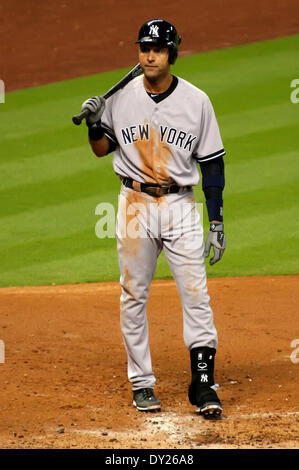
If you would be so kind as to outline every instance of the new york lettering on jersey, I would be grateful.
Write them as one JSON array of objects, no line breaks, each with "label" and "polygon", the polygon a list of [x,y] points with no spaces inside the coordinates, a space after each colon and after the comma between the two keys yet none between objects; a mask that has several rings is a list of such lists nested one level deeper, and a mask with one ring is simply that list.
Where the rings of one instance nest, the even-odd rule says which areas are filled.
[{"label": "new york lettering on jersey", "polygon": [[[197,136],[195,136],[182,130],[172,127],[164,126],[160,125],[159,130],[160,130],[159,135],[160,142],[164,142],[168,144],[176,146],[189,152],[191,152],[194,146]],[[121,129],[122,138],[125,145],[132,144],[135,142],[142,140],[150,140],[151,136],[151,130],[148,124],[137,124],[132,126],[126,127]]]},{"label": "new york lettering on jersey", "polygon": [[198,184],[200,177],[197,163],[210,159],[217,158],[225,153],[213,108],[207,95],[202,91],[180,78],[176,80],[177,85],[164,99],[157,102],[147,95],[143,82],[143,77],[139,76],[108,100],[102,119],[102,123],[106,136],[115,143],[113,159],[113,166],[115,173],[121,177],[127,177],[140,182],[154,182],[161,184],[167,182],[174,182],[179,186],[194,186]]}]

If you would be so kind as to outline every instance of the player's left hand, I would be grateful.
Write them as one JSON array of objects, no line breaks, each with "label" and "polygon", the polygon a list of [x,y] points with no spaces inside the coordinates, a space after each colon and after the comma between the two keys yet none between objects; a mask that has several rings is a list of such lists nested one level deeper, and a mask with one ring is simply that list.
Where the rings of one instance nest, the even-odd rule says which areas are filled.
[{"label": "player's left hand", "polygon": [[207,236],[204,252],[204,256],[205,258],[209,257],[211,248],[212,246],[214,251],[214,256],[210,259],[209,264],[212,265],[219,261],[222,257],[226,246],[226,240],[224,232],[224,223],[210,223],[210,230]]}]

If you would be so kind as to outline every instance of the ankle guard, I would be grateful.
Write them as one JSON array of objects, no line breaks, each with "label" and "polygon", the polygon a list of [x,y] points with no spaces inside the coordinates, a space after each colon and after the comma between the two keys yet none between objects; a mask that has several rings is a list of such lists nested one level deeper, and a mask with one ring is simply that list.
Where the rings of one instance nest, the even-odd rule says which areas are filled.
[{"label": "ankle guard", "polygon": [[211,400],[218,400],[217,394],[213,388],[211,388],[214,384],[214,360],[216,352],[216,349],[207,347],[199,347],[191,350],[190,353],[192,378],[188,394],[191,405],[199,405],[204,402]]}]

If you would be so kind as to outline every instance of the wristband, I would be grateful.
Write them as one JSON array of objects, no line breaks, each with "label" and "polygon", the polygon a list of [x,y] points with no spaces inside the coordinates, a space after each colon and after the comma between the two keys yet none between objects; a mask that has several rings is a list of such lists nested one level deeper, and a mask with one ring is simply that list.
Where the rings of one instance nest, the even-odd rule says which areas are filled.
[{"label": "wristband", "polygon": [[103,127],[101,125],[101,121],[99,121],[92,126],[88,128],[88,134],[90,139],[94,141],[98,141],[98,140],[102,139],[105,134]]},{"label": "wristband", "polygon": [[206,204],[209,218],[209,221],[214,220],[224,221],[223,220],[223,201],[222,199],[214,198],[210,198],[206,200]]}]

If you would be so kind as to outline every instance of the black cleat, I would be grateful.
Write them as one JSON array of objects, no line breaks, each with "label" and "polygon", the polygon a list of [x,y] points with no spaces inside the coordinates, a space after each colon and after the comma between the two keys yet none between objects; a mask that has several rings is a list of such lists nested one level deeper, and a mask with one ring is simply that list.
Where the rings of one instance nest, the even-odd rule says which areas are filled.
[{"label": "black cleat", "polygon": [[133,405],[140,411],[156,411],[161,409],[161,404],[151,388],[143,388],[132,392],[134,393],[133,394]]},{"label": "black cleat", "polygon": [[189,399],[192,405],[196,405],[196,412],[202,415],[207,419],[211,419],[220,418],[222,411],[222,407],[221,403],[213,386],[205,385],[198,383],[192,383],[189,388]]},{"label": "black cleat", "polygon": [[203,406],[199,407],[196,408],[196,412],[202,415],[206,419],[215,419],[220,418],[222,412],[222,408],[221,403],[211,402],[206,402]]}]

